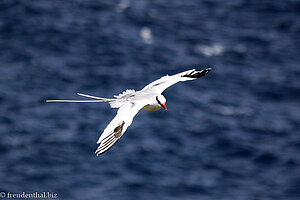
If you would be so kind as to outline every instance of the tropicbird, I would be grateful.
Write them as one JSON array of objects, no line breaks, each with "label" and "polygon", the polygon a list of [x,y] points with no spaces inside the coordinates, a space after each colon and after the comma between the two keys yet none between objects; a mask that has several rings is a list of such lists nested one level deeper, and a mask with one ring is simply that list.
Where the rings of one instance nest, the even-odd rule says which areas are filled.
[{"label": "tropicbird", "polygon": [[95,99],[97,100],[48,100],[45,102],[108,102],[111,108],[119,108],[116,115],[113,119],[107,126],[104,130],[97,142],[97,144],[100,144],[95,153],[97,156],[104,153],[114,145],[120,138],[131,124],[135,116],[141,109],[149,111],[155,111],[163,108],[167,111],[166,102],[166,98],[161,94],[164,90],[178,82],[193,80],[204,76],[210,72],[211,68],[205,69],[200,71],[193,69],[169,76],[169,75],[164,76],[157,80],[147,85],[141,90],[137,91],[129,89],[118,95],[114,95],[114,98],[103,98],[85,94],[77,93],[78,95],[89,98]]}]

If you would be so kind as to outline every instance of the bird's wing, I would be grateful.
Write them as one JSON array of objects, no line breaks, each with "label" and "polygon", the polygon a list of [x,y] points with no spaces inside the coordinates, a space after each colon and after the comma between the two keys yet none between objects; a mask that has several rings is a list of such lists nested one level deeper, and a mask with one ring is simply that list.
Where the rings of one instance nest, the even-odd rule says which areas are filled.
[{"label": "bird's wing", "polygon": [[126,130],[131,124],[134,117],[138,112],[143,107],[148,104],[146,99],[141,101],[136,101],[138,102],[130,101],[127,102],[119,108],[117,114],[113,119],[107,126],[101,135],[97,143],[97,144],[101,143],[100,144],[95,153],[97,156],[105,152],[113,146],[124,133]]},{"label": "bird's wing", "polygon": [[170,76],[167,75],[162,77],[159,79],[149,84],[142,89],[142,91],[148,90],[148,89],[152,90],[152,92],[160,94],[161,93],[167,88],[178,82],[192,80],[199,78],[206,75],[207,74],[211,71],[211,68],[206,68],[208,69],[201,70],[199,71],[194,69],[183,72]]}]

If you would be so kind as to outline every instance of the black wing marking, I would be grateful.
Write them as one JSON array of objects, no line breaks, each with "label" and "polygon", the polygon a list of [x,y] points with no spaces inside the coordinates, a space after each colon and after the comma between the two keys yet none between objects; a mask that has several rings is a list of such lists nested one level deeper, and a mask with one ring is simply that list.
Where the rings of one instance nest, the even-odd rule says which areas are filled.
[{"label": "black wing marking", "polygon": [[211,70],[211,68],[209,68],[199,71],[193,71],[187,74],[183,75],[182,76],[182,77],[195,78],[195,79],[198,78],[202,77],[209,73]]},{"label": "black wing marking", "polygon": [[156,86],[160,85],[166,82],[164,81],[157,83],[153,85],[153,87]]},{"label": "black wing marking", "polygon": [[100,145],[95,152],[97,156],[104,153],[105,152],[111,148],[118,140],[122,135],[122,131],[125,123],[123,120],[120,125],[118,125],[110,135],[103,139],[103,140]]},{"label": "black wing marking", "polygon": [[122,123],[114,129],[114,136],[119,139],[121,137],[122,133],[123,127],[125,123],[123,120]]}]

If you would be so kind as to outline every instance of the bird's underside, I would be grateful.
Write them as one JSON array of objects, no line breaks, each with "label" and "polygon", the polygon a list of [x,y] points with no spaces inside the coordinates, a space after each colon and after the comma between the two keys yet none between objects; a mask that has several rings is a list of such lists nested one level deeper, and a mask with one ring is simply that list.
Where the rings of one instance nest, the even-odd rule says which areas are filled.
[{"label": "bird's underside", "polygon": [[176,83],[196,79],[204,76],[210,72],[212,68],[208,68],[203,70],[198,71],[194,69],[190,70],[170,76],[167,75],[149,84],[139,91],[131,90],[127,90],[120,94],[113,97],[115,98],[104,98],[78,93],[77,94],[81,96],[94,99],[95,100],[48,100],[45,102],[108,102],[112,108],[118,108],[117,115],[113,119],[107,126],[101,135],[97,143],[99,146],[95,152],[97,156],[104,153],[112,147],[119,139],[124,133],[131,124],[134,117],[140,109],[149,110],[157,110],[163,107],[166,109],[164,102],[160,102],[158,98],[162,98],[161,101],[164,101],[165,99],[161,94],[165,89],[171,86]]}]

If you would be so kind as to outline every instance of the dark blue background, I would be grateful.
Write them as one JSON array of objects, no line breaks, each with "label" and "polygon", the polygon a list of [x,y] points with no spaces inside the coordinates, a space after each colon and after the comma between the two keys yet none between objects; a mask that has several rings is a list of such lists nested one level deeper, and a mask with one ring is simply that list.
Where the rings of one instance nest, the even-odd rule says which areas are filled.
[{"label": "dark blue background", "polygon": [[[157,0],[153,1],[137,0],[0,0],[0,191],[15,193],[48,191],[57,193],[60,199],[110,200],[115,199],[130,200],[134,199],[239,200],[300,199],[300,16],[300,2],[296,0],[264,0],[260,1],[236,0]],[[80,92],[103,97],[110,97],[127,89],[140,89],[150,82],[166,74],[172,74],[194,68],[201,69],[212,66],[212,72],[199,80],[178,84],[163,92],[167,99],[168,111],[147,112],[141,111],[120,141],[111,149],[99,157],[95,157],[96,142],[100,134],[116,113],[108,104],[46,104],[45,99],[77,99],[76,93]]]}]

